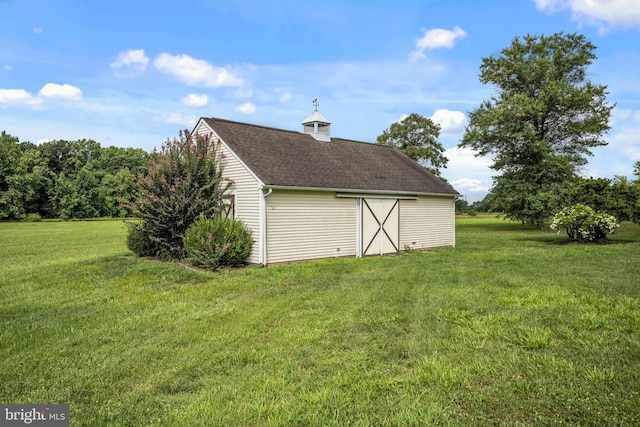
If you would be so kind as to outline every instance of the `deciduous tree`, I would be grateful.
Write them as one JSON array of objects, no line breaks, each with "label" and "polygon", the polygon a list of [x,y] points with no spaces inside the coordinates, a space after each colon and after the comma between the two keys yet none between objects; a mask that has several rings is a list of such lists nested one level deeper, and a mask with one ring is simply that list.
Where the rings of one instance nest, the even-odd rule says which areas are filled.
[{"label": "deciduous tree", "polygon": [[554,196],[564,183],[575,176],[578,168],[586,163],[594,148],[606,145],[603,136],[609,129],[609,118],[613,105],[608,103],[606,86],[591,83],[587,73],[588,68],[596,58],[594,45],[581,35],[559,33],[549,36],[526,36],[516,39],[498,55],[483,58],[480,70],[480,79],[482,83],[495,85],[496,93],[468,115],[470,120],[460,146],[473,148],[479,156],[492,156],[493,162],[491,167],[499,173],[494,182],[493,194],[505,208],[508,217],[540,225],[557,208]]},{"label": "deciduous tree", "polygon": [[377,144],[391,146],[397,148],[409,157],[417,161],[434,174],[440,176],[440,168],[446,168],[448,160],[444,155],[444,149],[441,143],[437,142],[440,132],[440,126],[429,118],[413,113],[402,120],[391,125],[389,129],[383,131],[383,133],[377,137]]}]

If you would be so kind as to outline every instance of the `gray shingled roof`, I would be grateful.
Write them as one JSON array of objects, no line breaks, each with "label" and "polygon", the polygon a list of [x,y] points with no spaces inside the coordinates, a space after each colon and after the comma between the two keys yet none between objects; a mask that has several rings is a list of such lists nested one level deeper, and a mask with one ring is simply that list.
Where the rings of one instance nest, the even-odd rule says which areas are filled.
[{"label": "gray shingled roof", "polygon": [[213,118],[202,118],[206,123],[257,176],[267,186],[276,186],[314,188],[322,189],[397,192],[423,194],[437,194],[456,195],[460,193],[395,148],[375,144],[336,138],[332,138],[330,142],[317,141],[311,136],[303,133]]}]

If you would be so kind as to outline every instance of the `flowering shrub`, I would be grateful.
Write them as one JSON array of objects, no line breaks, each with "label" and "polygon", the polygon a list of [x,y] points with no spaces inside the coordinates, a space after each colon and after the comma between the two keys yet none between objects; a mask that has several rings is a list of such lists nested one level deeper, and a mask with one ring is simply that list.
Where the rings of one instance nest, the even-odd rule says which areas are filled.
[{"label": "flowering shrub", "polygon": [[184,256],[183,238],[186,231],[201,214],[210,218],[221,212],[221,201],[224,193],[232,183],[223,176],[223,166],[220,159],[218,142],[210,138],[191,134],[185,130],[176,138],[165,143],[160,151],[154,151],[151,155],[147,174],[138,176],[131,201],[126,205],[138,221],[127,224],[129,230],[130,248],[139,255],[149,255],[167,258],[180,258]]},{"label": "flowering shrub", "polygon": [[568,236],[572,239],[578,241],[595,241],[605,239],[607,234],[613,234],[619,225],[615,217],[604,213],[598,213],[588,206],[580,204],[563,209],[556,214],[550,226],[551,229],[556,230],[560,233],[559,227],[564,228]]},{"label": "flowering shrub", "polygon": [[201,217],[186,231],[184,239],[184,246],[186,254],[197,264],[213,270],[223,267],[241,265],[250,254],[253,243],[251,232],[242,221],[232,218],[218,217],[211,219]]}]

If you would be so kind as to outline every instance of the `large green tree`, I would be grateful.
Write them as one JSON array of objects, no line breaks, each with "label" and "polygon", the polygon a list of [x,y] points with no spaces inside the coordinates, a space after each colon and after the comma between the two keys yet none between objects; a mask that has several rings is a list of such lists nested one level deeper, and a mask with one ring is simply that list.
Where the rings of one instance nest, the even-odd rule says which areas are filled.
[{"label": "large green tree", "polygon": [[377,144],[391,146],[397,148],[409,157],[420,163],[427,169],[436,175],[440,176],[440,168],[446,168],[448,160],[444,155],[444,149],[441,143],[437,142],[440,132],[440,126],[429,118],[413,113],[402,120],[391,125],[389,129],[384,130],[382,134],[377,137]]},{"label": "large green tree", "polygon": [[559,33],[549,36],[526,36],[514,39],[510,46],[502,50],[499,55],[483,58],[480,70],[480,82],[495,86],[495,94],[469,114],[469,123],[459,146],[473,148],[478,156],[491,156],[493,160],[492,168],[499,173],[494,179],[493,197],[503,206],[508,217],[530,223],[541,225],[545,219],[560,207],[563,197],[559,197],[565,183],[573,179],[580,166],[585,165],[594,148],[606,145],[603,135],[609,130],[609,118],[613,105],[608,103],[606,86],[591,83],[587,73],[588,68],[596,58],[594,45],[581,35]]}]

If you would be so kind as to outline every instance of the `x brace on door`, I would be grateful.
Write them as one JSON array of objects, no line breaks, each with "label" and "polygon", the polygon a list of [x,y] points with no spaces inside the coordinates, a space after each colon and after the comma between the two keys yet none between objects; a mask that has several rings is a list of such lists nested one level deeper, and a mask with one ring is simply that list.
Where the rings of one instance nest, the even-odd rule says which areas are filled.
[{"label": "x brace on door", "polygon": [[[395,200],[393,204],[386,212],[382,211],[381,213],[385,216],[383,221],[380,221],[379,216],[381,217],[380,212],[376,213],[366,199],[362,199],[364,204],[364,205],[371,214],[371,216],[377,225],[377,228],[375,232],[371,237],[369,241],[364,248],[363,255],[368,254],[371,247],[375,242],[380,242],[382,247],[382,243],[380,239],[384,239],[385,244],[391,244],[393,251],[397,252],[399,251],[397,238],[394,239],[389,233],[385,226],[392,215],[398,215],[397,207],[398,209],[399,200]],[[397,217],[395,224],[397,227]],[[381,231],[385,235],[381,236]],[[381,249],[381,253],[385,252]],[[395,235],[397,233],[391,233]]]}]

